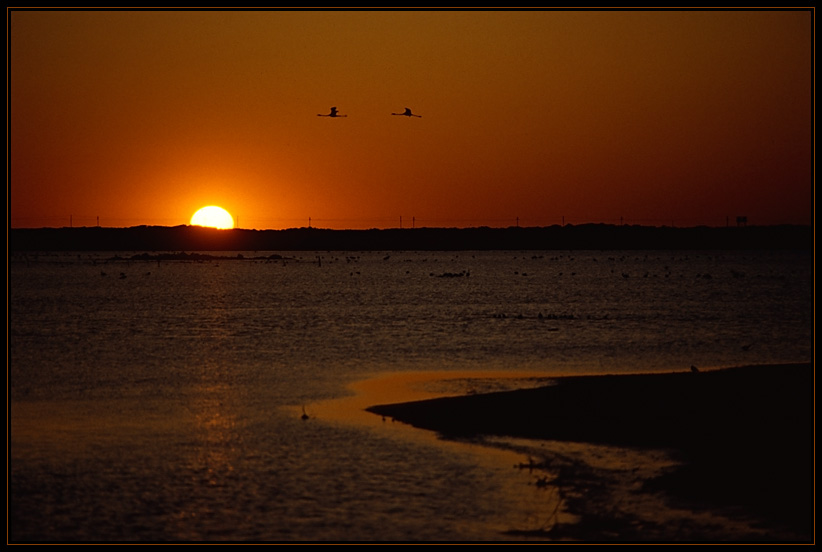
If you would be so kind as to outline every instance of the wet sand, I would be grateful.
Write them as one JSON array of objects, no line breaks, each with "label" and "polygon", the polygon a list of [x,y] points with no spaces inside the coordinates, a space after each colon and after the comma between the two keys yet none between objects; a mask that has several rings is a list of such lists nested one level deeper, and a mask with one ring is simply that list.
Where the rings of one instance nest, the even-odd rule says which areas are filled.
[{"label": "wet sand", "polygon": [[[438,398],[368,407],[366,411],[438,433],[450,439],[472,439],[492,436],[637,449],[668,451],[677,462],[672,468],[642,482],[641,492],[664,494],[668,503],[693,511],[720,514],[715,519],[745,519],[753,531],[723,530],[723,523],[708,531],[704,525],[676,529],[637,524],[636,519],[620,519],[618,514],[603,515],[597,504],[596,486],[588,480],[592,474],[579,466],[559,472],[554,465],[555,485],[566,488],[569,508],[582,520],[573,526],[554,526],[545,531],[545,538],[593,541],[624,540],[813,542],[814,534],[814,409],[814,376],[811,363],[774,366],[750,366],[709,371],[656,374],[561,377],[536,388]],[[528,468],[550,470],[555,457],[549,454],[530,462]]]}]

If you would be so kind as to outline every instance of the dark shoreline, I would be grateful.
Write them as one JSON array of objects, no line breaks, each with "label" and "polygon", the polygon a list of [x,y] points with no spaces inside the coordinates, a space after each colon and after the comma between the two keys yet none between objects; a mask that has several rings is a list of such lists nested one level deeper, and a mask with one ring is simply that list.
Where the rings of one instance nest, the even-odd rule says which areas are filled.
[{"label": "dark shoreline", "polygon": [[676,469],[647,483],[646,489],[661,492],[694,508],[731,509],[755,518],[772,531],[775,540],[789,533],[791,542],[812,540],[814,532],[814,375],[811,363],[774,366],[751,366],[711,371],[632,375],[559,377],[553,386],[367,407],[367,411],[453,438],[468,438],[489,435],[669,450],[683,463]]},{"label": "dark shoreline", "polygon": [[398,251],[543,250],[813,250],[813,230],[811,226],[797,225],[706,227],[687,227],[592,224],[570,225],[541,227],[407,228],[356,230],[332,230],[313,228],[299,228],[280,230],[254,230],[244,229],[222,230],[192,226],[159,227],[143,226],[124,228],[90,227],[60,228],[13,228],[8,231],[10,252],[60,251]]}]

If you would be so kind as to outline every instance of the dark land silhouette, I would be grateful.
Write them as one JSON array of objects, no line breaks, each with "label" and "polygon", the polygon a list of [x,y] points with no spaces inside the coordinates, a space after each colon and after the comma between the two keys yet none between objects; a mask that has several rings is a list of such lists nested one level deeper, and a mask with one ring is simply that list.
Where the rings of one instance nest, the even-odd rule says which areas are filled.
[{"label": "dark land silhouette", "polygon": [[[679,467],[645,483],[645,490],[660,492],[696,510],[715,509],[755,518],[776,540],[809,541],[814,537],[814,373],[811,363],[776,366],[748,366],[709,371],[651,374],[560,377],[546,387],[451,397],[368,407],[369,412],[452,438],[470,438],[493,435],[671,450],[682,463]],[[561,469],[556,484],[578,491],[574,509],[583,516],[580,526],[555,528],[553,536],[587,539],[616,530],[617,525],[600,526],[602,520],[591,515],[596,489],[584,487],[592,480],[581,470]],[[617,532],[622,538],[643,540],[650,537],[627,521]],[[552,467],[549,461],[527,466],[535,469]]]},{"label": "dark land silhouette", "polygon": [[9,248],[11,252],[44,251],[375,251],[556,250],[777,250],[792,249],[811,250],[813,246],[813,231],[811,227],[798,225],[710,227],[659,227],[628,225],[586,224],[558,226],[493,228],[489,227],[344,230],[301,228],[280,230],[218,229],[183,225],[171,227],[143,226],[124,228],[91,227],[61,228],[13,228],[9,230]]}]

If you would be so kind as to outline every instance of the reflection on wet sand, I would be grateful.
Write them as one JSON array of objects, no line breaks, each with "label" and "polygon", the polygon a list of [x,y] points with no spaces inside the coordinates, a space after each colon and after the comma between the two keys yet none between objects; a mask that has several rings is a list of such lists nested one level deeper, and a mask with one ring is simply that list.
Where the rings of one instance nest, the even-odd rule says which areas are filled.
[{"label": "reflection on wet sand", "polygon": [[[376,404],[391,404],[418,401],[441,397],[456,396],[494,391],[531,388],[550,384],[555,375],[535,372],[519,372],[427,371],[377,374],[367,379],[352,382],[348,387],[349,395],[342,398],[314,403],[309,406],[309,412],[312,416],[328,420],[380,428],[385,421],[391,421],[390,417],[377,416],[365,410]],[[302,407],[295,407],[294,411],[299,415]],[[420,432],[412,432],[416,436]]]},{"label": "reflection on wet sand", "polygon": [[[367,428],[381,435],[415,442],[421,445],[445,448],[471,465],[478,465],[492,472],[500,481],[500,499],[512,505],[507,518],[499,528],[500,535],[517,541],[544,540],[544,529],[557,523],[570,524],[576,522],[576,517],[565,509],[562,495],[557,487],[544,484],[545,476],[539,472],[520,469],[520,465],[529,450],[500,441],[492,442],[481,439],[443,440],[434,432],[421,431],[411,426],[388,417],[375,415],[365,409],[376,403],[388,400],[392,402],[414,401],[494,390],[529,388],[549,384],[553,376],[535,372],[432,372],[384,373],[349,385],[350,395],[342,398],[315,403],[308,407],[313,422],[349,424]],[[300,416],[301,408],[296,406],[290,409],[293,416]]]},{"label": "reflection on wet sand", "polygon": [[[350,411],[368,408],[374,420],[395,419],[432,431],[403,432],[404,437],[431,440],[442,434],[450,439],[436,441],[451,446],[469,441],[482,458],[494,457],[502,449],[526,458],[513,466],[536,475],[531,484],[554,495],[549,505],[540,509],[545,521],[532,520],[527,528],[512,528],[509,534],[556,540],[726,541],[731,540],[800,542],[811,538],[807,516],[813,472],[806,460],[812,438],[811,397],[806,396],[812,372],[807,364],[773,367],[750,367],[694,373],[563,378],[560,385],[474,395],[453,395],[454,381],[473,389],[478,381],[465,374],[415,374],[370,380],[355,386],[359,394],[338,402],[328,411],[342,421],[365,421],[368,417]],[[506,383],[551,383],[544,375],[509,379]],[[761,475],[770,470],[777,473],[764,482]],[[554,512],[569,514],[562,521]]]}]

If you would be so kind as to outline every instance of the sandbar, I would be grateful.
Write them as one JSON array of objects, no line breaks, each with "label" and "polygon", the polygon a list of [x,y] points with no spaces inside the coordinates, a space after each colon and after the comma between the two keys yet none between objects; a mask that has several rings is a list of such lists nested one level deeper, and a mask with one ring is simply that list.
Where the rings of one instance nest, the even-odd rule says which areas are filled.
[{"label": "sandbar", "polygon": [[[451,396],[368,406],[368,412],[433,432],[447,439],[468,439],[492,436],[667,451],[678,461],[676,467],[644,483],[644,491],[664,493],[671,501],[695,510],[715,511],[750,520],[758,529],[744,540],[810,542],[814,539],[815,475],[814,373],[811,363],[799,363],[663,373],[556,377],[535,388]],[[552,537],[574,540],[643,540],[641,531],[615,528],[603,532],[603,519],[589,519],[573,528],[554,527]],[[713,540],[722,530],[701,536],[698,529],[681,534],[682,540]],[[582,495],[575,506],[583,520],[589,511]],[[728,539],[740,538],[735,532]]]}]

